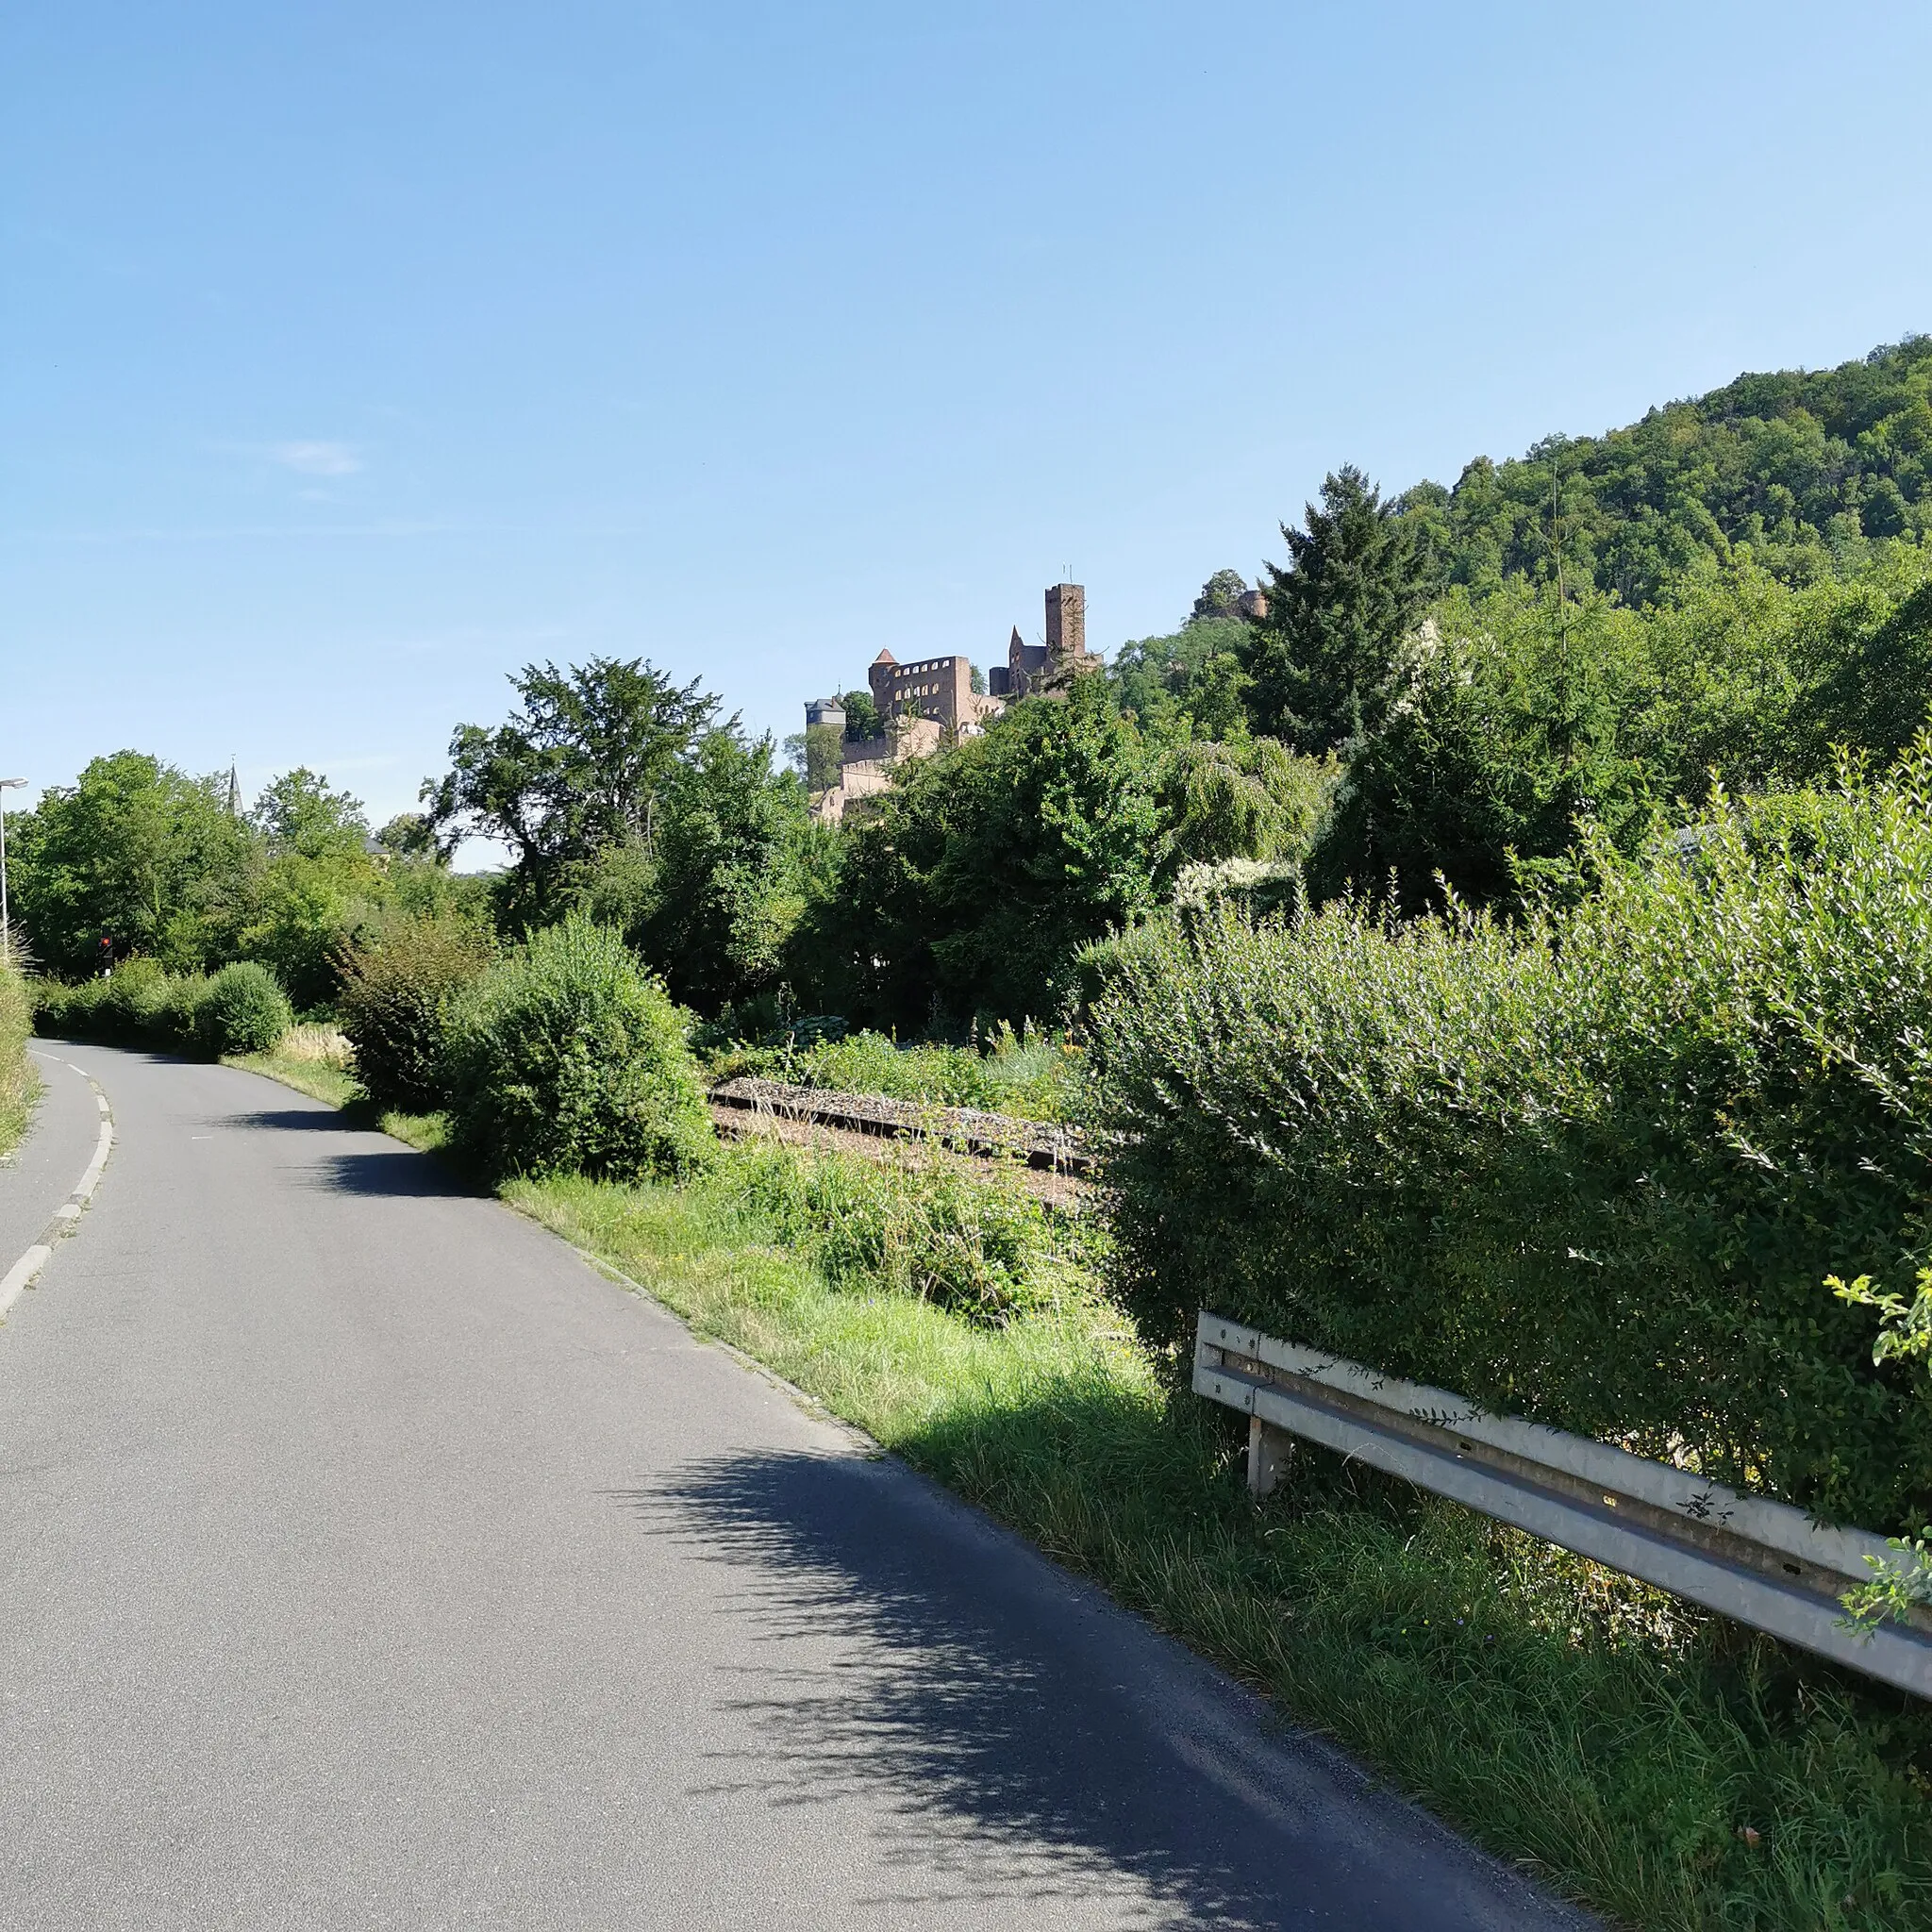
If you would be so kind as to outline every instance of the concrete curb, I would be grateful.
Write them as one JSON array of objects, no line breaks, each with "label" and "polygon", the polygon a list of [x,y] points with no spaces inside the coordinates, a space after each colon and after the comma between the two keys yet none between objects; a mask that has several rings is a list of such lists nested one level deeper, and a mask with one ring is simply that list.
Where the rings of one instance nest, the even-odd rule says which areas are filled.
[{"label": "concrete curb", "polygon": [[37,1242],[31,1244],[0,1280],[0,1321],[22,1292],[32,1286],[58,1241],[73,1230],[99,1183],[113,1144],[113,1124],[110,1107],[100,1085],[75,1063],[57,1059],[54,1056],[34,1052],[35,1058],[67,1067],[88,1082],[92,1091],[102,1122],[93,1157],[74,1191],[58,1208]]}]

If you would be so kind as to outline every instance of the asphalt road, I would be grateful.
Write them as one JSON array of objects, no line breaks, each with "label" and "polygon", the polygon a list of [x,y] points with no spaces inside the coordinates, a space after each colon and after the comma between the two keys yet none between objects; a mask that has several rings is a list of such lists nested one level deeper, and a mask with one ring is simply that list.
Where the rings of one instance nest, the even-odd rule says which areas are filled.
[{"label": "asphalt road", "polygon": [[[114,1107],[117,1144],[92,1205],[0,1329],[0,1925],[23,1928],[625,1927],[1315,1925],[1429,1932],[1578,1924],[1016,1541],[834,1426],[499,1205],[456,1191],[433,1162],[248,1074],[75,1046]],[[0,1176],[0,1228],[40,1227],[25,1193],[62,1197],[86,1163],[93,1098],[71,1069],[54,1064],[34,1141]]]},{"label": "asphalt road", "polygon": [[32,1130],[11,1158],[0,1166],[0,1276],[4,1276],[25,1248],[39,1241],[58,1208],[67,1199],[94,1153],[101,1120],[92,1092],[85,1079],[61,1058],[37,1046],[32,1051],[43,1090]]}]

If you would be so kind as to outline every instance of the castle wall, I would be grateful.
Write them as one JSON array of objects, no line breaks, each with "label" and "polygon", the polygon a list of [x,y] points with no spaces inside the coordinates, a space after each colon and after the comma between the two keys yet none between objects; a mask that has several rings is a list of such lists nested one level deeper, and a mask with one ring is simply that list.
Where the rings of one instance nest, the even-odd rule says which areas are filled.
[{"label": "castle wall", "polygon": [[962,656],[945,656],[901,665],[883,656],[870,667],[868,677],[875,704],[885,718],[916,707],[921,717],[953,728],[978,721],[982,714],[981,703],[971,691],[971,661]]}]

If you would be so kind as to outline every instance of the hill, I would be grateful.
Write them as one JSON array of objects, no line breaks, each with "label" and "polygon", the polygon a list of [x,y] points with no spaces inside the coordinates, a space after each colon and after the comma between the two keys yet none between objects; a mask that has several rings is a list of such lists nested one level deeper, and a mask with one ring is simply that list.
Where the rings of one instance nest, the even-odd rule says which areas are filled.
[{"label": "hill", "polygon": [[1652,408],[1640,422],[1595,438],[1549,437],[1520,458],[1498,463],[1480,457],[1466,466],[1453,490],[1427,481],[1406,492],[1404,508],[1429,524],[1437,556],[1452,581],[1483,590],[1514,574],[1541,579],[1554,574],[1553,523],[1570,581],[1590,581],[1629,606],[1651,602],[1666,581],[1705,557],[1733,563],[1741,550],[1786,580],[1803,582],[1860,563],[1871,541],[1932,531],[1932,337],[1915,335],[1827,371],[1746,374],[1709,394]]}]

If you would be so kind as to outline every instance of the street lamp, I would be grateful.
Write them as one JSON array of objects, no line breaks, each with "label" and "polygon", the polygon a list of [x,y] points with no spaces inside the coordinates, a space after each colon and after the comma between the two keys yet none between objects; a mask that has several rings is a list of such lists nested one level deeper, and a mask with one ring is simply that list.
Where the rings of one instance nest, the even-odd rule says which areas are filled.
[{"label": "street lamp", "polygon": [[[6,864],[4,795],[0,795],[0,969],[10,965],[10,927],[8,922]],[[5,790],[23,788],[29,782],[25,778],[0,778],[0,794],[4,794]]]}]

